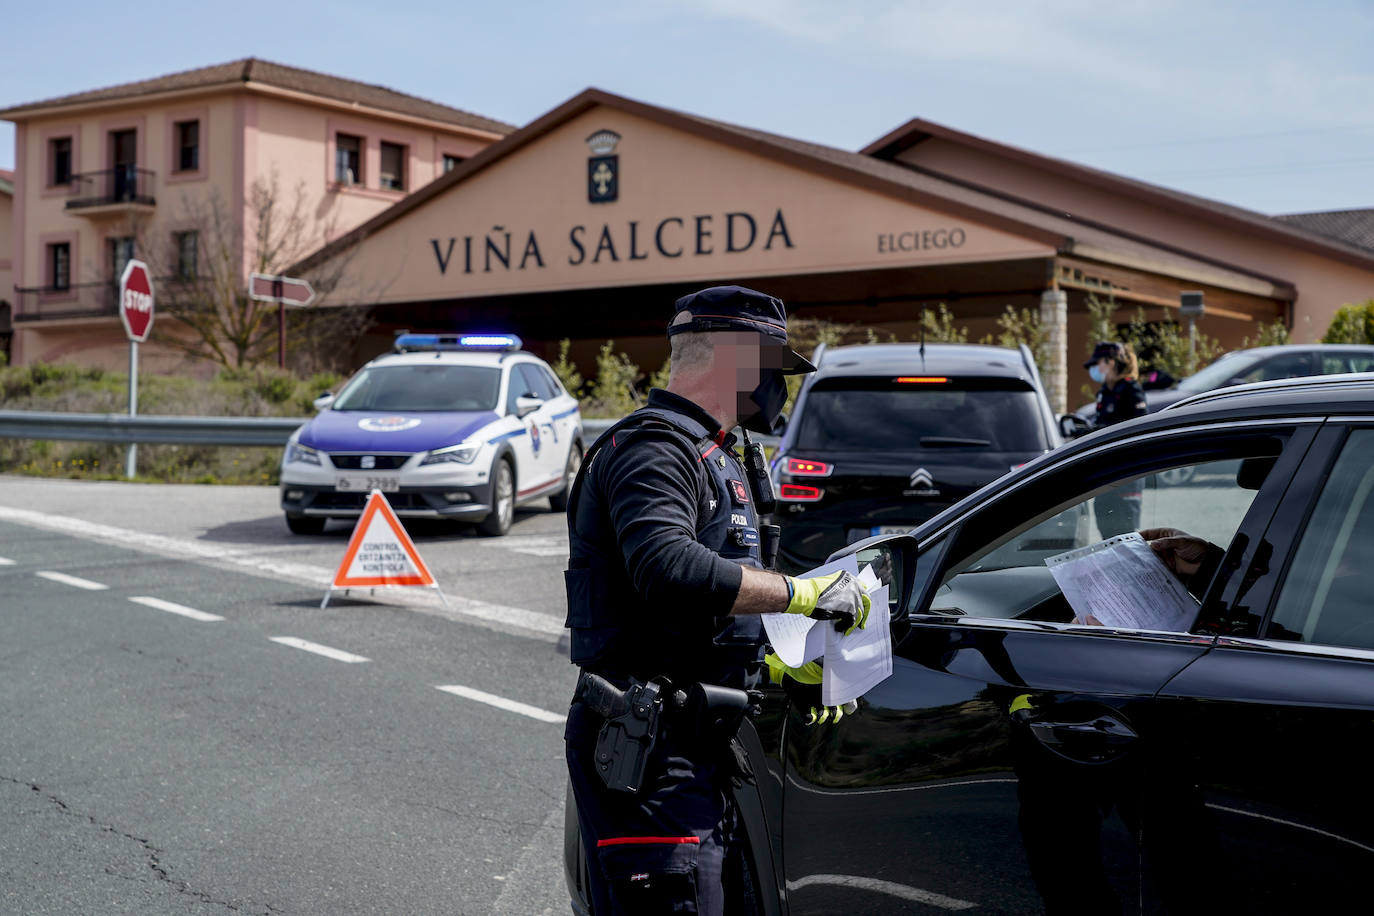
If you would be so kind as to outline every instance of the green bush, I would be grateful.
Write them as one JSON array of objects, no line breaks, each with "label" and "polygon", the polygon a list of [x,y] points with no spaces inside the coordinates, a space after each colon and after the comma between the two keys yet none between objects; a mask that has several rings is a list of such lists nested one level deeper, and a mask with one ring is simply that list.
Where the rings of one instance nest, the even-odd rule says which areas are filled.
[{"label": "green bush", "polygon": [[1368,344],[1374,343],[1374,298],[1359,304],[1345,304],[1337,310],[1330,325],[1320,342],[1325,343]]}]

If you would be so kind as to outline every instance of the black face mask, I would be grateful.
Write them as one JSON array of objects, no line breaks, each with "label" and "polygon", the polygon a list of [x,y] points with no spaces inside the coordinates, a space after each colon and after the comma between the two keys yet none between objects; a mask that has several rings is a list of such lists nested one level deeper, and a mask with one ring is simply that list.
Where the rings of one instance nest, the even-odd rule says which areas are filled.
[{"label": "black face mask", "polygon": [[750,394],[739,394],[738,405],[739,425],[744,429],[766,435],[773,434],[788,396],[784,374],[777,370],[764,370],[759,383]]}]

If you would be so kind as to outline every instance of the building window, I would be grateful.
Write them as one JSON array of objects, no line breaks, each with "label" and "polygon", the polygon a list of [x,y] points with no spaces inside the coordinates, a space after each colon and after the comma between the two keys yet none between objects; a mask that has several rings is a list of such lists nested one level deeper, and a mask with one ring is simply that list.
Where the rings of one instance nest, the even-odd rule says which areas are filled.
[{"label": "building window", "polygon": [[111,270],[111,279],[117,285],[122,278],[124,270],[128,263],[134,256],[134,239],[131,235],[126,237],[113,237],[108,240]]},{"label": "building window", "polygon": [[336,181],[341,184],[351,185],[362,183],[362,165],[361,160],[362,142],[361,138],[340,133],[336,135]]},{"label": "building window", "polygon": [[197,171],[199,167],[199,120],[192,120],[175,123],[175,129],[177,148],[177,171]]},{"label": "building window", "polygon": [[49,289],[56,291],[64,291],[69,289],[71,284],[70,271],[71,246],[69,242],[62,242],[48,245],[49,279]]},{"label": "building window", "polygon": [[194,280],[198,275],[198,232],[193,230],[173,233],[173,238],[176,254],[176,270],[178,278],[185,280]]},{"label": "building window", "polygon": [[444,154],[442,158],[442,170],[445,174],[453,170],[465,160],[465,157],[447,154]]},{"label": "building window", "polygon": [[379,163],[380,169],[380,187],[389,190],[405,190],[405,175],[406,147],[396,144],[381,142],[380,147]]},{"label": "building window", "polygon": [[72,178],[72,137],[62,137],[49,140],[50,178],[50,185],[70,185]]}]

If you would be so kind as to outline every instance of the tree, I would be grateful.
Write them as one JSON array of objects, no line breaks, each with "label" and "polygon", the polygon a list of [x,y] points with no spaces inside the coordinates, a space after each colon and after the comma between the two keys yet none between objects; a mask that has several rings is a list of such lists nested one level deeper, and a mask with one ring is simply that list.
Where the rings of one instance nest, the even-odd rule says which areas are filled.
[{"label": "tree", "polygon": [[[226,367],[241,368],[275,361],[278,355],[278,304],[251,299],[248,286],[250,272],[280,275],[335,234],[333,223],[312,219],[304,182],[285,195],[275,174],[257,179],[249,189],[243,214],[234,214],[217,189],[204,199],[186,198],[170,242],[154,235],[160,225],[146,222],[138,226],[139,250],[157,278],[159,315],[173,320],[184,333],[161,336],[159,341],[194,358],[208,360]],[[326,308],[327,300],[342,284],[350,259],[347,251],[304,276],[317,292],[310,307],[287,309],[287,354],[299,371],[314,371],[338,366],[340,353],[371,323],[370,310],[364,307]]]},{"label": "tree", "polygon": [[1336,312],[1330,325],[1321,340],[1322,343],[1338,343],[1369,344],[1374,343],[1374,298],[1359,304],[1349,304],[1341,306]]}]

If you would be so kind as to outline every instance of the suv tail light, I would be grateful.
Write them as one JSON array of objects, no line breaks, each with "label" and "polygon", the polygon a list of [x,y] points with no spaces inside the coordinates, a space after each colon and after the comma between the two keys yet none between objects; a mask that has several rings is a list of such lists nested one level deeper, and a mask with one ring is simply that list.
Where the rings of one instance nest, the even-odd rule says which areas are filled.
[{"label": "suv tail light", "polygon": [[786,462],[785,470],[787,474],[794,476],[829,476],[834,468],[829,463],[789,457]]},{"label": "suv tail light", "polygon": [[821,488],[807,485],[785,483],[780,485],[777,498],[784,501],[805,502],[812,502],[820,500],[824,492]]},{"label": "suv tail light", "polygon": [[950,380],[945,376],[905,376],[895,378],[895,382],[899,384],[946,384]]}]

